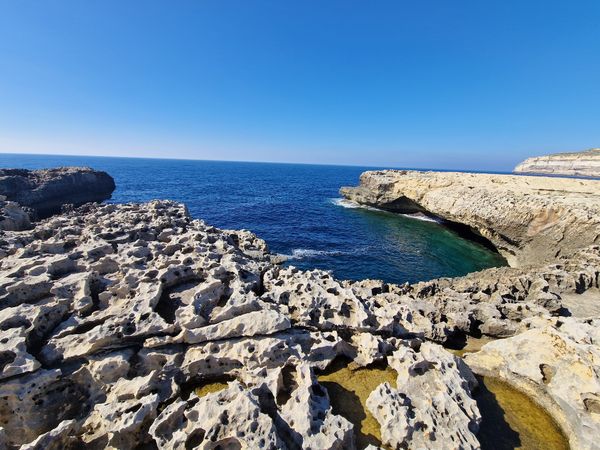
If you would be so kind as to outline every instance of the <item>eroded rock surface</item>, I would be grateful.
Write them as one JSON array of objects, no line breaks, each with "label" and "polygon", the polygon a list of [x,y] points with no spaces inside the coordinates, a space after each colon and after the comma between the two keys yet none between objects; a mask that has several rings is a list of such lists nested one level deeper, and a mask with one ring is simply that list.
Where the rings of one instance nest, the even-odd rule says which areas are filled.
[{"label": "eroded rock surface", "polygon": [[529,158],[517,165],[513,172],[520,173],[544,174],[595,177],[600,178],[600,148],[594,148],[586,151],[578,152],[559,153]]},{"label": "eroded rock surface", "polygon": [[[553,264],[530,269],[494,269],[462,278],[399,286],[371,280],[357,282],[339,281],[323,270],[304,271],[272,264],[266,243],[247,231],[220,230],[190,218],[184,205],[158,201],[143,204],[91,205],[38,223],[31,231],[4,232],[0,243],[0,440],[8,448],[153,448],[228,448],[355,449],[354,425],[333,410],[327,390],[317,380],[315,373],[326,368],[338,357],[350,358],[358,366],[386,362],[398,372],[397,387],[381,385],[373,391],[372,409],[387,444],[409,448],[448,448],[450,442],[477,449],[477,425],[481,417],[470,395],[476,384],[468,366],[440,346],[474,333],[502,337],[540,326],[566,312],[561,295],[582,296],[599,288],[600,247],[592,246]],[[198,398],[193,389],[215,381],[228,382],[224,389]]]},{"label": "eroded rock surface", "polygon": [[477,386],[477,381],[463,361],[434,344],[424,343],[419,346],[418,352],[406,347],[395,351],[388,359],[390,365],[398,374],[396,389],[385,382],[368,397],[367,404],[369,409],[382,426],[382,437],[385,443],[392,448],[401,448],[407,445],[411,448],[468,449],[479,449],[479,443],[475,436],[481,419],[479,409],[470,394]]},{"label": "eroded rock surface", "polygon": [[527,394],[552,414],[566,431],[572,449],[600,449],[598,438],[600,426],[600,319],[582,321],[570,318],[550,319],[534,319],[525,325],[532,328],[512,338],[495,341],[484,345],[480,352],[466,355],[466,362],[479,373],[501,378]]},{"label": "eroded rock surface", "polygon": [[21,207],[18,203],[10,201],[6,201],[6,197],[2,196],[0,198],[0,230],[8,230],[12,231],[25,230],[31,227],[30,215],[28,211]]},{"label": "eroded rock surface", "polygon": [[344,197],[355,202],[396,212],[433,214],[455,225],[463,232],[467,229],[489,241],[507,260],[511,266],[529,266],[552,261],[559,256],[567,256],[588,245],[600,243],[600,181],[548,177],[408,171],[402,170],[367,171],[361,175],[359,187],[342,188],[340,192]]}]

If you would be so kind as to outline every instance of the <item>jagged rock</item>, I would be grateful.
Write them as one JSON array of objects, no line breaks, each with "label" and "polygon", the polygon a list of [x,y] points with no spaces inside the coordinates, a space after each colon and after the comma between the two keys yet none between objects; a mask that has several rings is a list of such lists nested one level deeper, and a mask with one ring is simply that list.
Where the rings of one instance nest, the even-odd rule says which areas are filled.
[{"label": "jagged rock", "polygon": [[102,201],[109,198],[116,187],[113,178],[105,172],[98,171],[85,167],[63,167],[61,168],[36,170],[18,169],[0,169],[0,192],[6,199],[31,208],[35,211],[37,218],[43,218],[60,212],[63,205],[71,205],[78,206],[85,203]]},{"label": "jagged rock", "polygon": [[91,406],[97,399],[90,389],[92,385],[90,375],[85,371],[80,371],[65,377],[59,369],[47,370],[42,369],[27,375],[3,381],[0,385],[0,416],[10,444],[17,445],[30,443],[42,435],[56,428],[63,420],[80,419],[87,414]]},{"label": "jagged rock", "polygon": [[470,394],[477,385],[476,380],[464,362],[437,345],[423,342],[417,351],[407,347],[401,347],[388,358],[389,363],[398,373],[396,389],[386,382],[379,386],[369,397],[367,401],[368,408],[381,425],[383,442],[393,448],[426,449],[479,449],[479,443],[476,437],[481,417],[477,404]]},{"label": "jagged rock", "polygon": [[528,158],[516,166],[514,170],[515,173],[545,174],[577,176],[600,177],[600,148],[596,148],[578,152],[560,153]]},{"label": "jagged rock", "polygon": [[[550,264],[527,269],[499,268],[463,277],[399,286],[376,281],[337,281],[327,271],[306,271],[273,265],[266,244],[248,231],[219,230],[189,216],[184,205],[157,200],[146,204],[90,205],[38,222],[32,230],[4,233],[0,242],[0,391],[1,440],[8,448],[22,445],[133,449],[141,446],[169,448],[213,448],[217,444],[255,448],[354,448],[354,426],[331,410],[327,391],[316,381],[313,371],[326,369],[338,357],[350,358],[356,366],[388,362],[400,373],[397,391],[377,389],[382,405],[395,402],[432,428],[435,419],[436,436],[452,436],[468,445],[478,419],[471,407],[469,370],[436,345],[420,342],[428,340],[444,343],[474,332],[506,337],[568,311],[562,296],[570,298],[568,304],[592,302],[588,294],[600,289],[600,247],[593,246]],[[426,439],[409,417],[404,427],[412,433],[401,438],[399,429],[386,437],[418,444]],[[192,389],[216,381],[230,383],[225,390],[198,398]],[[461,404],[467,412],[449,419],[437,405],[447,404],[449,413]],[[381,424],[401,423],[403,417],[389,408]],[[422,376],[406,375],[412,367],[427,367]]]},{"label": "jagged rock", "polygon": [[353,426],[349,421],[338,415],[333,414],[327,390],[318,384],[311,367],[307,364],[299,364],[294,371],[290,371],[293,378],[292,384],[297,387],[290,393],[288,400],[282,402],[279,415],[284,422],[289,426],[291,438],[299,448],[306,449],[341,450],[354,447]]},{"label": "jagged rock", "polygon": [[75,436],[80,429],[76,420],[66,420],[61,422],[56,428],[41,435],[39,437],[29,444],[22,445],[19,450],[63,450],[71,448],[75,448],[79,444],[79,440]]},{"label": "jagged rock", "polygon": [[599,449],[598,432],[600,428],[600,349],[598,345],[600,341],[600,320],[585,321],[570,318],[551,319],[536,319],[527,324],[533,328],[511,338],[494,341],[484,345],[479,352],[466,355],[466,361],[475,372],[483,375],[499,377],[529,395],[550,413],[560,424],[569,440],[572,449]]},{"label": "jagged rock", "polygon": [[29,213],[18,204],[18,203],[10,201],[5,201],[5,196],[0,196],[0,230],[17,231],[29,229],[31,226],[30,217]]},{"label": "jagged rock", "polygon": [[568,256],[583,247],[600,243],[600,181],[546,177],[439,172],[424,172],[400,170],[367,171],[361,175],[359,187],[346,187],[339,190],[343,196],[358,203],[396,212],[407,213],[417,212],[431,214],[446,220],[449,225],[476,238],[485,238],[505,257],[511,266],[530,266],[552,261],[559,255]]},{"label": "jagged rock", "polygon": [[151,426],[150,431],[160,449],[181,449],[192,448],[207,449],[219,446],[223,448],[250,448],[274,450],[284,447],[270,416],[262,411],[258,396],[243,388],[239,382],[233,381],[225,390],[186,402],[182,401],[171,404],[162,412]]}]

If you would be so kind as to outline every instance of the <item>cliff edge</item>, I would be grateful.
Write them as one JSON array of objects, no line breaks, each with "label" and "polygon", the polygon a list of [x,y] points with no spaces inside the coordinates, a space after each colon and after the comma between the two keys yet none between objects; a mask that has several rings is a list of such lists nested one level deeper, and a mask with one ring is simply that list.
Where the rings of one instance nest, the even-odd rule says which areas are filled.
[{"label": "cliff edge", "polygon": [[551,261],[561,255],[568,255],[585,246],[600,242],[600,181],[547,177],[444,172],[429,172],[398,170],[364,172],[360,178],[360,187],[343,187],[339,192],[346,198],[357,203],[401,213],[423,213],[440,217],[459,230],[487,240],[505,257],[510,265],[514,267],[532,265]]},{"label": "cliff edge", "polygon": [[[86,167],[62,167],[58,168],[37,170],[17,169],[0,169],[0,195],[4,201],[17,203],[24,210],[28,212],[32,219],[41,219],[59,213],[64,205],[78,206],[90,202],[98,202],[109,199],[115,188],[115,181],[109,174]],[[17,222],[13,222],[2,229],[19,229]],[[8,210],[2,208],[3,215],[8,216]],[[25,221],[20,221],[21,227],[26,226]],[[17,207],[11,204],[12,211]]]},{"label": "cliff edge", "polygon": [[595,177],[600,177],[600,148],[596,148],[585,151],[578,152],[551,154],[551,155],[532,157],[527,159],[515,167],[514,172],[519,173],[542,174],[561,175]]}]

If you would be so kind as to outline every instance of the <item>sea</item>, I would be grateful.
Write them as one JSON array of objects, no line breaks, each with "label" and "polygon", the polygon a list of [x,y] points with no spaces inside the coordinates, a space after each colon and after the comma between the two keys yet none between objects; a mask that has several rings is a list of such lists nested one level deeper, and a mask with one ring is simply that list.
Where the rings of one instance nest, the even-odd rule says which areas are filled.
[{"label": "sea", "polygon": [[380,279],[391,283],[418,282],[440,277],[452,277],[507,264],[501,256],[478,243],[463,238],[443,225],[429,218],[397,214],[360,206],[342,199],[338,192],[340,187],[357,185],[361,172],[383,168],[346,166],[161,159],[44,155],[0,154],[0,167],[37,169],[61,166],[87,166],[108,172],[115,180],[117,186],[109,203],[141,202],[157,199],[169,199],[185,203],[193,217],[220,228],[249,230],[265,240],[273,253],[287,256],[286,264],[305,269],[321,269],[330,271],[339,279]]}]

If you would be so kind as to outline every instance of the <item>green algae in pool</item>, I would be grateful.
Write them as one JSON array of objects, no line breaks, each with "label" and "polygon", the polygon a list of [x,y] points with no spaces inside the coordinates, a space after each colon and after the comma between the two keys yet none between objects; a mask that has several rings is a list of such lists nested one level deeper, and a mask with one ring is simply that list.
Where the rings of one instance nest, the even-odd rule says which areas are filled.
[{"label": "green algae in pool", "polygon": [[[479,388],[474,395],[483,418],[478,436],[483,450],[510,450],[514,449],[533,450],[569,450],[568,441],[550,415],[525,394],[498,379],[491,377],[478,377]],[[464,346],[459,349],[446,349],[461,358],[466,353],[479,351],[483,345],[497,339],[484,336],[477,338],[468,335]]]},{"label": "green algae in pool", "polygon": [[483,450],[510,450],[514,449],[533,450],[568,450],[569,446],[567,440],[549,414],[545,411],[526,395],[496,378],[484,377],[478,377],[480,385],[474,396],[483,417],[478,437]]},{"label": "green algae in pool", "polygon": [[336,359],[326,371],[318,376],[318,382],[327,389],[331,402],[333,413],[341,415],[351,422],[354,426],[357,449],[364,449],[370,444],[386,448],[381,442],[380,426],[366,406],[367,397],[381,384],[387,381],[391,386],[396,387],[397,374],[392,368],[385,366],[371,366],[364,368],[354,368],[351,362]]},{"label": "green algae in pool", "polygon": [[202,397],[212,393],[218,392],[227,388],[228,386],[228,382],[219,381],[215,381],[217,382],[212,382],[206,383],[194,389],[195,394],[199,397]]},{"label": "green algae in pool", "polygon": [[[499,380],[494,378],[478,378],[480,386],[474,395],[483,418],[478,436],[483,450],[568,450],[569,446],[566,439],[551,417],[540,407],[524,394]],[[318,376],[319,383],[328,390],[333,412],[344,417],[354,424],[357,449],[364,449],[370,444],[386,448],[381,441],[380,426],[366,406],[366,401],[371,392],[381,384],[386,381],[396,388],[397,373],[391,368],[386,366],[371,366],[364,368],[355,368],[348,361],[336,360],[326,371]]]}]

